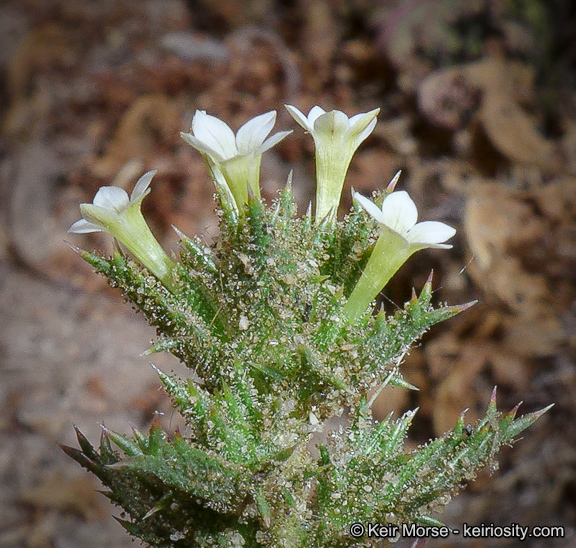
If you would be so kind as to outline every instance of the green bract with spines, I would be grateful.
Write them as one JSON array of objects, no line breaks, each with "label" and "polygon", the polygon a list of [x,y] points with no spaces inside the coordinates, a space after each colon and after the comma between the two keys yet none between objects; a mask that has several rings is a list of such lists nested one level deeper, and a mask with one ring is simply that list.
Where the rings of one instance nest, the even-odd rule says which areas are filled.
[{"label": "green bract with spines", "polygon": [[[354,523],[441,525],[433,515],[486,464],[494,468],[496,451],[533,423],[547,409],[515,419],[517,409],[501,415],[492,396],[486,415],[469,430],[462,414],[451,431],[409,452],[404,445],[415,410],[375,423],[370,408],[378,392],[387,385],[414,389],[401,375],[402,357],[430,327],[459,313],[472,304],[432,307],[432,275],[418,294],[390,316],[364,305],[381,285],[378,269],[383,265],[385,282],[399,263],[423,247],[450,247],[443,243],[454,230],[440,222],[417,223],[416,207],[405,192],[394,192],[397,175],[377,205],[355,193],[359,205],[339,222],[332,204],[337,202],[327,189],[339,188],[349,158],[341,164],[337,182],[329,181],[331,170],[324,167],[322,218],[298,217],[290,181],[269,208],[251,188],[241,193],[230,169],[216,181],[220,232],[210,246],[175,229],[182,242],[178,257],[166,258],[154,246],[150,268],[163,267],[161,278],[149,271],[144,251],[138,264],[118,251],[111,258],[83,251],[80,255],[124,294],[157,330],[158,337],[147,353],[166,351],[192,370],[188,379],[156,370],[163,387],[186,422],[186,435],[164,433],[156,420],[147,434],[135,430],[130,437],[104,429],[98,450],[78,431],[79,449],[64,447],[66,453],[102,480],[107,496],[127,513],[127,520],[119,520],[130,534],[157,548],[226,546],[298,548],[364,546],[369,538],[352,539],[348,528]],[[339,139],[354,138],[350,151],[371,132],[376,111],[349,119],[343,115],[313,111],[305,121],[317,132],[317,147],[330,146],[330,123],[339,130]],[[212,154],[213,169],[218,169],[218,137],[202,131],[202,119],[219,128],[219,124],[204,114],[198,117],[196,132],[208,141],[189,138],[205,154]],[[236,136],[249,152],[270,131],[270,114]],[[106,191],[94,202],[120,216],[126,207],[139,208],[142,192],[134,206],[119,191]],[[325,442],[313,440],[327,419],[339,418],[339,427],[325,433]],[[77,230],[99,229],[92,221],[78,221]],[[388,261],[377,252],[385,249],[396,255]]]}]

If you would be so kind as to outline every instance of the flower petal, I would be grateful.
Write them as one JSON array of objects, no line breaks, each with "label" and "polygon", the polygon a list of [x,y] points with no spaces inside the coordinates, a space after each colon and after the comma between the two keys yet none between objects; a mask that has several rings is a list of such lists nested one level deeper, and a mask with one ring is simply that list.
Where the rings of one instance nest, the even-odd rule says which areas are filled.
[{"label": "flower petal", "polygon": [[193,134],[181,132],[180,134],[183,140],[204,155],[208,156],[215,162],[221,162],[227,160],[221,154],[194,136]]},{"label": "flower petal", "polygon": [[313,128],[308,119],[300,110],[295,107],[291,105],[285,105],[285,107],[297,123],[308,132],[312,132]]},{"label": "flower petal", "polygon": [[197,110],[192,121],[192,130],[195,137],[202,143],[213,150],[224,159],[228,159],[237,155],[236,141],[234,133],[226,123],[216,117],[206,114],[206,111]]},{"label": "flower petal", "polygon": [[84,203],[80,205],[81,214],[85,220],[94,225],[100,227],[104,231],[109,232],[110,227],[119,222],[123,218],[114,210],[91,204]]},{"label": "flower petal", "polygon": [[94,205],[107,210],[111,212],[119,214],[127,208],[130,203],[128,195],[124,189],[114,186],[104,186],[99,189],[93,200]]},{"label": "flower petal", "polygon": [[[314,122],[314,134],[315,139],[319,137],[328,138],[337,146],[341,146],[339,141],[343,140],[350,127],[348,117],[342,112],[337,110],[333,110],[318,117]],[[342,155],[346,152],[342,151]]]},{"label": "flower petal", "polygon": [[[441,244],[455,235],[456,231],[455,229],[443,223],[434,221],[425,221],[417,224],[408,230],[406,234],[406,239],[412,243],[433,244]],[[451,245],[441,246],[444,247],[452,247]]]},{"label": "flower petal", "polygon": [[372,132],[376,124],[376,118],[380,111],[380,109],[378,108],[371,111],[353,116],[350,120],[350,129],[349,136],[355,140],[355,146],[358,147]]},{"label": "flower petal", "polygon": [[355,115],[350,118],[350,124],[352,128],[357,126],[360,128],[365,127],[375,118],[376,118],[380,111],[380,108],[377,108],[365,113],[360,113]]},{"label": "flower petal", "polygon": [[288,130],[290,131],[285,131],[279,132],[273,135],[269,138],[257,149],[256,153],[261,154],[274,146],[292,132],[292,130]]},{"label": "flower petal", "polygon": [[363,196],[360,193],[356,192],[353,195],[353,199],[358,202],[361,206],[368,213],[377,221],[382,224],[384,224],[384,219],[381,211],[376,204],[369,199]]},{"label": "flower petal", "polygon": [[415,204],[406,191],[398,191],[390,194],[384,199],[382,206],[382,215],[384,220],[384,224],[401,235],[405,236],[408,230],[412,228],[416,223],[418,215],[417,209]]},{"label": "flower petal", "polygon": [[318,106],[314,106],[309,112],[307,119],[310,126],[312,128],[317,118],[326,113],[326,111],[322,108]]},{"label": "flower petal", "polygon": [[148,188],[153,178],[157,172],[157,170],[152,170],[142,175],[135,185],[130,197],[130,203],[132,204],[140,201],[149,193],[150,189]]},{"label": "flower petal", "polygon": [[97,232],[102,232],[103,228],[99,226],[84,219],[80,219],[80,220],[73,223],[67,231],[69,233],[74,233],[81,234]]},{"label": "flower petal", "polygon": [[236,141],[237,149],[240,154],[248,154],[255,151],[261,146],[274,125],[276,118],[276,111],[270,111],[270,112],[257,116],[253,118],[240,127],[236,135]]},{"label": "flower petal", "polygon": [[375,127],[377,122],[376,118],[374,118],[368,125],[368,126],[359,133],[356,137],[356,146],[359,146],[373,131]]}]

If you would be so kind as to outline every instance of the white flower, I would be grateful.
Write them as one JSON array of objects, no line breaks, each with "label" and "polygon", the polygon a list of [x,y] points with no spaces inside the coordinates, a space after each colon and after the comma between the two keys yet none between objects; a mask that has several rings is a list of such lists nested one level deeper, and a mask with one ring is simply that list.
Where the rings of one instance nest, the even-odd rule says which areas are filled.
[{"label": "white flower", "polygon": [[248,200],[248,185],[255,196],[260,197],[259,177],[261,158],[262,154],[286,137],[291,131],[279,132],[266,139],[275,124],[276,112],[272,111],[255,117],[243,125],[235,135],[231,128],[223,121],[199,109],[193,116],[192,125],[192,133],[181,133],[182,138],[189,144],[203,154],[213,172],[216,182],[221,184],[220,175],[223,177],[236,201],[237,206],[242,207]]},{"label": "white flower", "polygon": [[126,191],[120,187],[110,186],[101,187],[96,194],[92,204],[81,204],[80,208],[84,218],[74,223],[68,230],[69,233],[76,233],[109,232],[110,225],[120,221],[129,207],[134,205],[139,206],[143,199],[150,191],[149,186],[157,170],[146,172],[138,181],[129,197]]},{"label": "white flower", "polygon": [[344,308],[344,313],[351,323],[366,313],[367,308],[392,277],[414,252],[427,248],[451,248],[451,245],[442,243],[456,234],[455,229],[443,223],[430,221],[417,223],[418,214],[416,206],[406,191],[393,192],[400,174],[398,172],[389,185],[381,207],[358,193],[353,191],[353,197],[382,227],[380,234],[368,261]]},{"label": "white flower", "polygon": [[357,114],[350,118],[343,112],[338,110],[334,110],[327,112],[319,106],[314,106],[310,111],[307,117],[296,107],[289,105],[285,105],[288,111],[298,123],[312,135],[315,140],[324,138],[328,132],[334,132],[333,140],[341,142],[335,144],[348,144],[348,142],[356,149],[372,132],[376,124],[376,117],[381,109],[375,109],[366,113]]},{"label": "white flower", "polygon": [[184,139],[200,151],[213,157],[215,162],[222,162],[232,159],[237,156],[244,156],[252,154],[261,154],[275,145],[292,131],[286,131],[277,133],[270,138],[266,139],[273,127],[276,119],[276,112],[272,111],[255,117],[244,124],[235,135],[230,127],[223,121],[202,111],[196,111],[192,123],[193,134],[182,134]]},{"label": "white flower", "polygon": [[372,133],[376,123],[376,117],[380,109],[375,109],[369,112],[355,115],[350,118],[342,111],[334,110],[327,112],[318,106],[313,107],[307,116],[292,105],[284,105],[296,121],[300,125],[312,135],[316,148],[316,163],[317,181],[316,204],[316,221],[320,222],[326,217],[335,218],[345,177],[352,158],[359,145]]},{"label": "white flower", "polygon": [[417,223],[418,214],[416,206],[406,191],[396,191],[385,197],[380,208],[369,199],[356,192],[353,195],[353,199],[359,203],[376,221],[403,237],[411,246],[449,249],[451,245],[442,243],[456,234],[455,229],[441,222],[429,221]]},{"label": "white flower", "polygon": [[150,191],[149,186],[156,171],[149,171],[138,180],[130,196],[122,188],[111,186],[101,187],[96,194],[92,204],[84,203],[79,206],[83,217],[69,228],[67,232],[81,234],[95,232],[106,232],[110,234],[123,244],[138,260],[163,282],[166,287],[172,288],[171,273],[174,265],[152,234],[141,212],[141,202]]}]

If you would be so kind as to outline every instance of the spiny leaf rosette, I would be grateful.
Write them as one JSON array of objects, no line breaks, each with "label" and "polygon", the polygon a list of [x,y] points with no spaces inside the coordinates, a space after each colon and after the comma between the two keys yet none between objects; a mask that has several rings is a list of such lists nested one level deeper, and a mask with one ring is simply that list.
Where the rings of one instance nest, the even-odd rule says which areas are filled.
[{"label": "spiny leaf rosette", "polygon": [[[493,395],[485,417],[469,430],[461,416],[452,431],[412,451],[402,448],[415,411],[377,423],[372,418],[368,394],[388,384],[412,389],[399,372],[402,358],[416,340],[433,325],[461,312],[469,305],[432,307],[432,279],[395,315],[373,314],[373,301],[392,275],[414,252],[427,247],[451,247],[444,243],[456,231],[440,222],[417,223],[416,207],[406,192],[394,192],[398,177],[373,201],[355,194],[358,205],[340,222],[335,216],[344,177],[354,151],[373,129],[377,110],[348,119],[342,112],[313,109],[307,118],[292,106],[289,112],[313,134],[317,149],[317,167],[322,173],[315,214],[297,217],[290,182],[275,202],[268,208],[255,190],[261,154],[289,132],[265,140],[275,120],[275,112],[257,117],[234,134],[226,124],[202,112],[195,116],[193,130],[185,139],[203,154],[216,183],[220,232],[212,246],[179,233],[181,244],[178,257],[168,258],[150,231],[139,209],[154,173],[143,175],[130,198],[121,188],[103,187],[91,204],[82,204],[83,219],[72,226],[70,232],[106,231],[116,238],[139,262],[118,251],[112,258],[85,251],[80,254],[138,307],[158,332],[158,339],[149,352],[171,352],[195,373],[183,379],[158,370],[159,379],[188,426],[185,434],[167,435],[155,421],[147,434],[135,431],[132,438],[104,429],[98,450],[78,431],[79,449],[64,447],[66,453],[97,476],[108,489],[106,495],[126,513],[120,522],[130,534],[155,547],[337,547],[370,545],[369,538],[352,538],[349,528],[354,523],[441,525],[433,515],[483,466],[494,463],[495,452],[536,420],[543,411],[515,418],[516,411],[500,414]],[[315,452],[309,449],[312,438],[331,417],[341,417],[342,426],[330,432]],[[246,178],[249,163],[256,166]]]}]

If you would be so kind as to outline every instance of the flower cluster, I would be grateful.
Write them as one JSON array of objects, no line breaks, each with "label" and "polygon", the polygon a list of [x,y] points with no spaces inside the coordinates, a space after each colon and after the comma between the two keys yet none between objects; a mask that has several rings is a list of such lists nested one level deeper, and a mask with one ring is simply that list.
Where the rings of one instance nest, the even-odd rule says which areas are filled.
[{"label": "flower cluster", "polygon": [[[394,191],[400,171],[388,185],[381,207],[355,191],[352,198],[380,225],[379,235],[369,260],[344,309],[344,314],[351,323],[359,318],[397,270],[416,251],[426,248],[450,248],[444,242],[456,234],[454,229],[440,222],[417,222],[418,214],[416,206],[406,191]],[[241,214],[250,197],[260,199],[259,174],[262,154],[287,136],[292,131],[282,131],[268,137],[275,123],[277,113],[273,111],[258,116],[245,123],[235,134],[227,124],[199,109],[192,119],[192,133],[182,133],[183,139],[203,155],[209,167],[221,198]],[[307,116],[293,106],[285,105],[288,111],[298,123],[312,135],[316,146],[317,189],[315,222],[335,220],[345,177],[353,155],[359,146],[373,131],[379,109],[349,117],[337,110],[326,112],[318,106],[312,108]],[[174,265],[152,234],[141,213],[141,202],[150,191],[149,186],[155,171],[149,171],[138,180],[130,197],[123,189],[112,186],[102,187],[95,196],[93,203],[80,205],[83,218],[72,225],[68,232],[79,233],[107,231],[120,242],[169,289],[173,289],[171,275]]]}]

